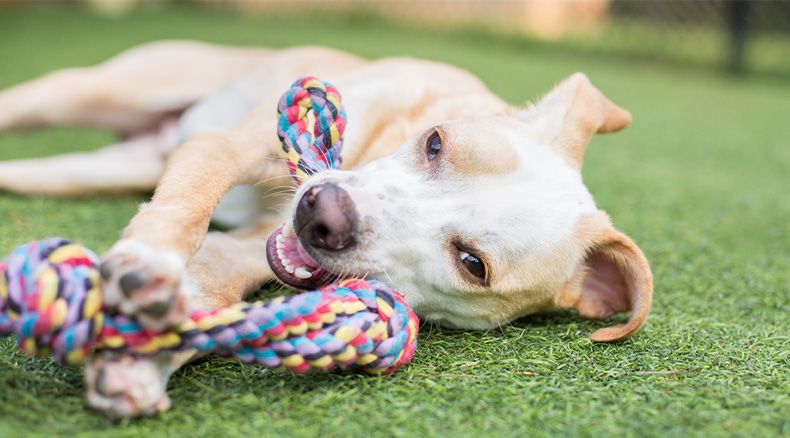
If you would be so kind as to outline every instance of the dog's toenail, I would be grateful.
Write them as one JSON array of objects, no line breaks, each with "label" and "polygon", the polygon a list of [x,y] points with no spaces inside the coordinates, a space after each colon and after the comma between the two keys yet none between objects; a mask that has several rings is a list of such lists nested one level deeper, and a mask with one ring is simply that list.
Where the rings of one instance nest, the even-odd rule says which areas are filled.
[{"label": "dog's toenail", "polygon": [[159,318],[164,317],[170,310],[172,306],[174,297],[172,296],[167,300],[151,304],[139,310],[150,317]]},{"label": "dog's toenail", "polygon": [[104,396],[108,396],[105,379],[106,375],[105,367],[100,367],[96,373],[95,382],[95,389],[97,393]]},{"label": "dog's toenail", "polygon": [[101,277],[105,281],[110,279],[112,275],[112,270],[108,262],[107,263],[106,261],[101,263],[99,270]]},{"label": "dog's toenail", "polygon": [[141,271],[132,271],[121,276],[119,280],[119,284],[122,291],[126,297],[130,297],[134,292],[149,282],[150,277],[148,273]]}]

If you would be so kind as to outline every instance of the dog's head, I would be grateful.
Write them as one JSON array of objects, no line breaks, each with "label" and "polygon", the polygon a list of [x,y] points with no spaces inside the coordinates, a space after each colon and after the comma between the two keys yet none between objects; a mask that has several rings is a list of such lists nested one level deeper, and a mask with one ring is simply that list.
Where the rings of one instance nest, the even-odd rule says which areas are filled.
[{"label": "dog's head", "polygon": [[351,171],[330,171],[317,175],[299,188],[293,209],[293,221],[270,239],[269,258],[276,275],[284,282],[303,288],[317,286],[337,276],[364,276],[384,280],[402,293],[422,318],[462,328],[491,328],[523,315],[561,307],[574,307],[584,316],[601,319],[622,311],[632,311],[628,323],[596,330],[591,339],[608,342],[626,337],[641,326],[651,305],[652,275],[644,255],[631,239],[613,228],[607,215],[598,210],[580,175],[585,147],[592,135],[620,130],[630,124],[631,115],[611,102],[582,75],[577,73],[557,86],[537,104],[508,114],[448,122],[437,126],[406,142],[397,153]]}]

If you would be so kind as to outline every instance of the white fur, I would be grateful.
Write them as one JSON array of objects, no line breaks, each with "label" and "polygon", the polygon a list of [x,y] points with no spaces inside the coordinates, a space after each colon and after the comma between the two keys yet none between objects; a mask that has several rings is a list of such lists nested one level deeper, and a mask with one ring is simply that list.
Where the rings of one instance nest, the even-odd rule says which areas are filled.
[{"label": "white fur", "polygon": [[[417,137],[404,144],[398,153],[351,171],[330,171],[317,175],[301,188],[296,200],[311,186],[327,182],[337,183],[350,194],[361,217],[362,231],[358,249],[339,255],[319,255],[318,260],[330,269],[379,279],[398,285],[416,311],[424,318],[457,327],[488,328],[503,324],[518,316],[545,308],[561,284],[545,284],[548,279],[568,279],[577,260],[568,260],[567,265],[547,268],[562,270],[562,274],[529,279],[521,279],[521,264],[538,264],[558,246],[572,237],[577,221],[582,214],[596,212],[595,203],[582,181],[580,173],[548,145],[537,143],[523,134],[528,128],[524,122],[499,116],[483,119],[463,120],[442,126],[457,138],[462,138],[468,132],[495,129],[508,144],[490,146],[512,152],[507,158],[519,161],[516,170],[509,174],[464,176],[443,162],[441,172],[431,175],[417,163],[425,152]],[[476,242],[490,262],[492,288],[475,287],[463,278],[454,260],[458,256],[448,239],[456,236]]]}]

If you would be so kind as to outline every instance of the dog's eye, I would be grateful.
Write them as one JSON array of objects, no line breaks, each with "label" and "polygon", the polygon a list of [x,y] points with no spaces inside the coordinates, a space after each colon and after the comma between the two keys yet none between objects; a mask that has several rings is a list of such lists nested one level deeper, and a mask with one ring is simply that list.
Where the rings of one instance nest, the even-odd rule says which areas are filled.
[{"label": "dog's eye", "polygon": [[465,251],[461,250],[459,252],[459,257],[462,264],[470,273],[481,280],[485,280],[486,275],[486,271],[484,263],[480,259],[473,255]]},{"label": "dog's eye", "polygon": [[435,130],[428,138],[426,142],[426,154],[429,161],[431,161],[436,158],[440,151],[442,146],[440,134]]}]

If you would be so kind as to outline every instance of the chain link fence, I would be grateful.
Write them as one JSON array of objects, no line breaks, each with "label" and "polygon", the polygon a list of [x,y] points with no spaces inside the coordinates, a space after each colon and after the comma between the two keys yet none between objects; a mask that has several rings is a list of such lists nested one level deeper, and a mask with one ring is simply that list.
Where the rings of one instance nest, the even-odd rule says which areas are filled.
[{"label": "chain link fence", "polygon": [[689,62],[717,64],[733,71],[750,70],[790,75],[790,1],[744,0],[699,0],[695,1],[663,0],[614,0],[610,7],[611,24],[618,35],[627,38],[630,34],[636,43],[645,45],[644,53],[654,52],[657,56]]},{"label": "chain link fence", "polygon": [[238,7],[267,14],[319,12],[382,18],[407,24],[424,23],[462,30],[466,27],[497,34],[549,41],[574,50],[589,50],[597,53],[640,58],[682,65],[701,66],[738,72],[759,72],[790,78],[790,0],[200,0],[206,4]]}]

